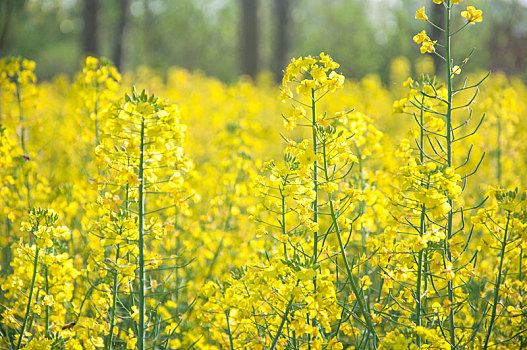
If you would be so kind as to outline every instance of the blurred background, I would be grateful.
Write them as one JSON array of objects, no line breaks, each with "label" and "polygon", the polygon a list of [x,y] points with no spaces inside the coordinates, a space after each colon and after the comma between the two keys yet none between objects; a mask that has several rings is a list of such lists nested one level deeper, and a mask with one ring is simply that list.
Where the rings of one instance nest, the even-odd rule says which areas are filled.
[{"label": "blurred background", "polygon": [[[238,80],[241,75],[278,80],[290,57],[325,52],[342,64],[341,70],[347,77],[360,78],[372,74],[378,75],[384,83],[399,83],[407,74],[442,70],[441,62],[433,59],[433,55],[421,56],[412,36],[425,28],[433,40],[440,38],[441,32],[414,18],[415,11],[424,5],[431,20],[437,23],[443,23],[442,8],[428,0],[151,0],[0,0],[0,56],[19,55],[37,61],[37,73],[40,79],[48,79],[60,73],[71,75],[78,70],[85,55],[104,56],[111,59],[121,71],[134,70],[143,64],[162,72],[172,66],[184,67],[192,71],[198,70],[227,82]],[[527,0],[473,0],[461,3],[483,9],[484,22],[469,26],[464,33],[455,37],[457,48],[465,48],[454,53],[457,60],[462,60],[474,48],[476,52],[466,70],[483,70],[500,71],[527,79]],[[463,17],[454,15],[457,25],[463,24]]]}]

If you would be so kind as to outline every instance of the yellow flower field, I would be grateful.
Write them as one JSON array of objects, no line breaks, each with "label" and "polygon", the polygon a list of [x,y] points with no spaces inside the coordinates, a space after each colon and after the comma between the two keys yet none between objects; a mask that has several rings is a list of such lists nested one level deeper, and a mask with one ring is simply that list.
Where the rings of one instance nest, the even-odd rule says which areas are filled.
[{"label": "yellow flower field", "polygon": [[[229,85],[202,75],[175,68],[161,76],[146,67],[121,75],[107,59],[90,57],[72,81],[62,75],[49,82],[36,82],[33,61],[10,56],[0,61],[0,349],[519,349],[527,347],[527,183],[527,122],[527,87],[518,79],[497,73],[463,74],[471,52],[455,47],[449,39],[485,19],[481,11],[460,1],[433,1],[447,10],[447,18],[460,15],[466,22],[460,29],[445,25],[446,42],[435,40],[422,31],[413,38],[424,55],[438,54],[446,61],[445,75],[422,74],[409,77],[404,58],[393,59],[392,74],[397,84],[388,89],[374,76],[351,82],[339,73],[339,65],[327,53],[295,58],[285,67],[282,86],[275,86],[264,76],[254,82],[244,79]],[[416,20],[430,21],[423,7],[415,14]]]}]

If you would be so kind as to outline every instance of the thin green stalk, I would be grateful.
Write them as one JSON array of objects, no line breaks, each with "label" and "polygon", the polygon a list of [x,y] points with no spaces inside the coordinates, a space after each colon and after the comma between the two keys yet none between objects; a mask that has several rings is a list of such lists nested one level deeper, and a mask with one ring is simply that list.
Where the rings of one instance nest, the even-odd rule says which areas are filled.
[{"label": "thin green stalk", "polygon": [[25,133],[26,131],[23,125],[24,121],[24,114],[22,106],[20,91],[20,84],[17,77],[16,82],[16,92],[17,102],[19,110],[19,119],[21,126],[20,138],[22,150],[23,150],[24,154],[27,154],[27,152],[25,140]]},{"label": "thin green stalk", "polygon": [[[312,128],[313,148],[314,156],[316,157],[318,151],[317,132],[316,127],[317,123],[316,118],[316,106],[315,91],[316,90],[312,89],[311,100],[312,98],[312,103],[311,107],[312,111]],[[316,160],[314,161],[313,176],[315,198],[313,202],[313,221],[318,224],[318,175],[317,171],[318,163]],[[313,254],[313,262],[315,265],[317,261],[318,247],[318,231],[314,231]],[[316,289],[316,279],[315,281],[315,291]]]},{"label": "thin green stalk", "polygon": [[137,346],[138,350],[145,350],[145,272],[144,249],[144,182],[145,184],[144,173],[145,125],[144,117],[141,118],[141,130],[140,134],[141,140],[140,149],[139,172],[139,181],[138,206],[139,204],[138,212],[138,231],[139,235],[138,239],[139,257],[139,298],[138,302],[139,310],[138,339]]},{"label": "thin green stalk", "polygon": [[[2,248],[2,255],[4,259],[3,258],[2,265],[2,271],[8,272],[10,268],[11,256],[11,249],[10,245],[6,245],[6,246]],[[10,237],[11,231],[11,224],[10,220],[6,216],[5,221],[5,237]]]},{"label": "thin green stalk", "polygon": [[[180,250],[181,246],[180,235],[176,233],[176,227],[178,227],[179,217],[179,209],[176,205],[174,216],[174,231],[176,239],[175,252],[176,256],[180,256]],[[223,246],[223,240],[221,240],[215,253],[213,260],[210,265],[205,279],[203,283],[206,283],[212,275],[213,269],[215,265],[220,253]],[[175,271],[175,293],[176,313],[179,309],[180,293],[180,280],[179,267]]]},{"label": "thin green stalk", "polygon": [[[285,236],[287,234],[286,223],[286,204],[285,197],[283,194],[282,189],[280,189],[281,203],[281,209],[282,223],[281,221],[282,234]],[[283,244],[284,254],[284,258],[288,260],[287,246],[285,241]],[[285,188],[288,179],[288,175],[287,174],[282,183],[282,184]]]},{"label": "thin green stalk", "polygon": [[359,309],[365,320],[366,326],[370,333],[374,336],[374,340],[377,341],[379,340],[372,322],[371,317],[367,310],[357,285],[354,280],[352,274],[351,268],[350,268],[344,245],[341,234],[335,214],[333,205],[330,200],[330,209],[339,244],[344,263],[352,291],[356,298]]},{"label": "thin green stalk", "polygon": [[[446,29],[445,27],[446,37],[445,54],[446,62],[448,98],[446,118],[446,133],[447,163],[448,167],[452,167],[452,148],[453,144],[452,135],[452,99],[453,95],[452,86],[452,75],[451,40],[450,26],[451,22],[451,10],[452,4],[447,3],[445,6],[447,11],[446,16]],[[454,303],[454,293],[453,282],[449,280],[447,286],[448,299],[450,303],[449,318],[448,316],[451,349],[456,349],[456,345]],[[453,200],[449,199],[448,202],[450,206],[447,219],[447,233],[445,241],[445,249],[448,262],[452,263],[452,256],[450,248],[450,242],[453,232]]]},{"label": "thin green stalk", "polygon": [[[416,326],[421,326],[422,324],[421,314],[422,304],[422,289],[421,291],[423,276],[423,267],[424,253],[424,249],[419,250],[418,265],[417,274],[416,297],[416,306],[415,310],[416,316]],[[425,221],[426,209],[424,204],[421,208],[420,229],[420,238],[423,234],[425,229]],[[418,335],[416,340],[420,350],[421,348],[421,337]]]},{"label": "thin green stalk", "polygon": [[292,306],[294,298],[293,295],[290,299],[285,311],[282,317],[282,319],[276,334],[271,345],[270,350],[274,350],[276,347],[279,338],[282,332],[282,330],[288,315],[292,307]]},{"label": "thin green stalk", "polygon": [[[520,284],[523,280],[523,273],[522,269],[523,257],[523,248],[520,248],[519,261],[519,270],[518,279],[520,282]],[[524,340],[524,336],[523,333],[520,337],[520,348],[524,348],[525,347]],[[520,301],[519,307],[522,308],[524,307]],[[525,293],[521,293],[522,296]],[[523,315],[522,318],[523,320]]]},{"label": "thin green stalk", "polygon": [[486,350],[488,347],[493,327],[495,322],[497,309],[497,305],[499,300],[499,293],[503,271],[503,264],[507,242],[507,237],[510,219],[511,213],[512,212],[508,211],[506,225],[504,233],[500,255],[500,262],[497,279],[495,287],[493,303],[491,317],[488,327],[483,350]]},{"label": "thin green stalk", "polygon": [[[27,328],[28,331],[32,329],[33,323],[35,319],[35,313],[32,313],[26,328]],[[41,290],[39,289],[37,289],[36,296],[35,295],[35,300],[37,300],[39,299],[39,295]]]},{"label": "thin green stalk", "polygon": [[[49,305],[46,305],[45,316],[45,336],[48,337],[49,330],[50,316],[50,309]],[[44,270],[45,272],[45,288],[46,296],[49,295],[49,283],[48,272],[48,268],[46,265]]]},{"label": "thin green stalk", "polygon": [[[366,323],[366,327],[370,333],[374,336],[374,342],[379,340],[378,336],[376,332],[371,319],[371,315],[369,314],[358,287],[353,278],[352,273],[347,256],[339,225],[331,198],[330,198],[329,202],[330,208],[330,212],[333,223],[339,244],[349,282],[353,293],[355,295],[359,309]],[[326,179],[329,179],[326,156],[326,146],[327,145],[323,144],[323,158],[324,172]]]},{"label": "thin green stalk", "polygon": [[[180,279],[179,268],[175,268],[175,296],[176,310],[179,310],[180,294]],[[175,245],[176,256],[179,256],[179,253],[181,244],[179,235],[176,235],[176,247]],[[213,268],[215,264],[215,262],[209,266],[209,270],[207,274],[207,276],[204,282],[202,283],[206,283],[208,281],[212,274]],[[217,249],[218,257],[220,251],[223,244],[223,239]],[[217,259],[216,256],[215,254],[215,259]]]},{"label": "thin green stalk", "polygon": [[[118,289],[118,271],[116,267],[115,269],[113,279],[112,303],[110,319],[110,324],[108,342],[106,348],[111,350],[113,345],[113,331],[115,324],[116,309]],[[118,243],[117,247],[115,260],[117,264],[119,257],[120,246]]]},{"label": "thin green stalk", "polygon": [[[365,187],[365,180],[363,174],[363,165],[364,167],[361,149],[357,145],[357,155],[359,167],[359,187],[360,191],[364,191]],[[363,248],[363,252],[365,256],[368,256],[367,244],[366,239],[366,229],[363,221],[360,226],[362,244]],[[364,200],[360,200],[360,216],[364,215],[366,210],[366,203]],[[368,275],[370,270],[368,260],[366,259],[363,269],[363,275]],[[367,294],[367,302],[370,306],[370,294]]]},{"label": "thin green stalk", "polygon": [[502,175],[502,169],[501,156],[502,152],[501,147],[501,138],[502,134],[501,119],[499,113],[497,116],[497,175],[498,185],[501,185]]},{"label": "thin green stalk", "polygon": [[521,282],[523,279],[522,263],[523,255],[523,247],[520,247],[519,264],[519,274],[518,278]]},{"label": "thin green stalk", "polygon": [[100,143],[99,139],[100,139],[99,123],[98,118],[99,99],[99,95],[97,94],[95,107],[93,112],[95,117],[95,132],[96,140],[95,138],[96,144],[97,147]]},{"label": "thin green stalk", "polygon": [[425,96],[423,95],[422,97],[420,111],[420,164],[423,165],[424,161],[424,138],[425,134],[424,125],[424,109]]},{"label": "thin green stalk", "polygon": [[[421,326],[422,324],[421,314],[422,302],[421,291],[423,275],[423,257],[424,253],[422,248],[419,252],[418,263],[417,275],[416,292],[416,304],[415,308],[416,320],[416,326]],[[424,114],[423,105],[424,107],[425,96],[422,97],[420,112],[420,164],[423,165],[424,161],[424,129],[423,124]],[[421,205],[420,228],[419,234],[421,238],[425,232],[426,206],[423,204]],[[421,335],[417,335],[416,339],[419,349],[421,349],[422,343]]]},{"label": "thin green stalk", "polygon": [[[316,114],[316,108],[315,89],[312,89],[311,98],[312,102],[311,106],[312,114],[312,129],[313,149],[314,155],[316,158],[318,150],[317,133],[316,125],[317,127]],[[318,224],[318,162],[315,157],[315,160],[313,166],[313,180],[314,186],[315,198],[313,202],[313,220],[315,224]],[[317,264],[318,254],[318,229],[313,234],[313,264]],[[317,290],[317,277],[315,271],[315,275],[313,278],[313,285],[315,294]],[[315,317],[312,320],[312,326],[316,327],[317,323]],[[307,318],[309,323],[310,314],[308,314]],[[310,350],[310,341],[308,347]]]},{"label": "thin green stalk", "polygon": [[23,323],[21,329],[17,345],[16,350],[20,349],[21,343],[25,332],[28,319],[31,307],[32,300],[36,279],[38,269],[38,265],[40,249],[37,245],[35,252],[35,256],[33,264],[34,264],[34,268],[28,297],[28,301],[25,314]]},{"label": "thin green stalk", "polygon": [[[282,190],[280,189],[281,200],[282,214],[281,212],[282,220],[281,226],[282,230],[282,234],[285,236],[287,234],[285,218],[285,198],[283,194],[282,195]],[[283,242],[284,256],[285,259],[288,259],[287,247],[286,242]]]},{"label": "thin green stalk", "polygon": [[230,311],[230,309],[225,312],[226,317],[227,327],[229,337],[230,347],[231,350],[234,350],[234,347],[232,333],[230,325],[229,317]]},{"label": "thin green stalk", "polygon": [[[28,154],[26,144],[25,135],[26,131],[24,125],[24,114],[20,92],[20,84],[17,77],[16,82],[16,92],[17,102],[19,110],[19,121],[21,126],[20,139],[22,149],[25,156]],[[31,195],[30,191],[29,176],[26,170],[24,173],[24,180],[26,191],[27,210],[31,210]],[[29,237],[32,238],[32,236]]]}]

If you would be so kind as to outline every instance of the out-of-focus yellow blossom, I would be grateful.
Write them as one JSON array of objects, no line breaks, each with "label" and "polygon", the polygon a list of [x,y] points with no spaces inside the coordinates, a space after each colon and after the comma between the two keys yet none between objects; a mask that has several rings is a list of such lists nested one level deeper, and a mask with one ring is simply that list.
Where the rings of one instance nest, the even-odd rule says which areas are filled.
[{"label": "out-of-focus yellow blossom", "polygon": [[414,80],[410,77],[409,76],[407,80],[403,82],[403,86],[405,87],[409,87],[413,84]]}]

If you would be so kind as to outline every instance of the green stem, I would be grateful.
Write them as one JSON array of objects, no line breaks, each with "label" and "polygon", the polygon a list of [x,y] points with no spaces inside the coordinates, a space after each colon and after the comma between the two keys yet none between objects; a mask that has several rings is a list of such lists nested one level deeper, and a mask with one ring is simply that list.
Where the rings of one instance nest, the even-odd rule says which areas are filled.
[{"label": "green stem", "polygon": [[[4,258],[2,262],[2,271],[9,272],[11,267],[10,268],[11,256],[12,254],[10,245],[7,245],[1,249],[3,250],[2,254],[3,258]],[[6,216],[5,221],[5,237],[10,237],[11,233],[11,224],[10,220]]]},{"label": "green stem", "polygon": [[[282,195],[282,190],[280,189],[281,200],[282,214],[281,212],[282,220],[281,226],[282,228],[282,234],[285,236],[287,233],[285,219],[285,198],[283,194]],[[287,247],[286,242],[283,242],[284,256],[285,259],[288,259]]]},{"label": "green stem", "polygon": [[[21,97],[20,92],[20,84],[17,77],[16,84],[16,94],[19,111],[19,119],[21,130],[20,134],[20,138],[21,146],[25,157],[28,155],[26,144],[25,135],[26,131],[24,125],[24,114],[23,110]],[[24,171],[24,181],[26,189],[27,194],[26,192],[27,210],[29,211],[31,208],[31,197],[29,180],[29,176],[27,172],[28,171]],[[29,237],[32,238],[32,236]]]},{"label": "green stem", "polygon": [[[523,280],[523,273],[522,269],[523,257],[523,248],[520,248],[519,261],[519,268],[518,279],[520,282],[520,284]],[[520,348],[525,348],[524,339],[524,337],[523,333],[520,337]],[[521,310],[523,307],[523,303],[520,302],[519,306]],[[525,292],[521,292],[520,295],[523,296]],[[522,319],[524,318],[522,315]]]},{"label": "green stem", "polygon": [[369,331],[374,337],[376,342],[379,339],[377,335],[371,319],[371,315],[367,311],[364,301],[362,300],[362,296],[353,278],[351,268],[350,268],[344,245],[341,234],[335,214],[333,205],[330,200],[330,209],[339,244],[344,263],[352,291],[356,298],[359,309],[365,320],[366,326]]},{"label": "green stem", "polygon": [[[311,97],[312,123],[312,129],[313,149],[314,155],[316,158],[318,152],[317,131],[316,108],[315,89],[312,89]],[[315,157],[313,165],[313,182],[314,186],[315,198],[312,204],[313,208],[313,222],[318,225],[318,167],[318,162]],[[317,264],[318,254],[318,230],[315,230],[313,234],[313,264]],[[315,294],[317,291],[317,281],[316,270],[313,279],[313,287]],[[312,320],[312,326],[316,327],[317,323],[315,317]],[[308,323],[309,321],[310,315],[308,313],[307,317]],[[310,341],[309,343],[308,349],[310,349]]]},{"label": "green stem", "polygon": [[420,164],[423,165],[424,161],[424,138],[425,134],[424,125],[424,108],[425,96],[423,95],[422,97],[420,109]]},{"label": "green stem", "polygon": [[[356,298],[359,309],[366,323],[366,327],[370,333],[374,336],[374,342],[379,340],[371,319],[371,316],[367,310],[366,306],[363,300],[359,289],[353,278],[352,273],[347,256],[343,240],[331,197],[330,196],[329,202],[330,208],[330,212],[333,223],[339,244],[346,271],[350,284],[352,291]],[[325,178],[329,179],[326,156],[326,146],[327,145],[323,144],[323,161]]]},{"label": "green stem", "polygon": [[[118,282],[118,271],[116,267],[115,269],[113,278],[112,303],[110,322],[109,334],[108,338],[107,349],[111,350],[113,345],[113,330],[115,325],[116,307],[117,302]],[[120,246],[118,243],[117,247],[115,260],[117,265],[119,257]]]},{"label": "green stem", "polygon": [[93,113],[94,113],[95,119],[95,134],[96,140],[95,138],[96,144],[97,147],[100,143],[99,139],[100,139],[99,123],[98,118],[99,99],[99,95],[97,92],[96,102]]},{"label": "green stem", "polygon": [[497,279],[495,287],[493,303],[491,317],[488,327],[483,350],[487,350],[488,346],[493,327],[495,322],[497,309],[497,305],[499,300],[499,293],[503,271],[503,264],[507,242],[507,237],[510,219],[511,213],[512,212],[508,211],[506,227],[504,233],[500,255],[500,262]]},{"label": "green stem", "polygon": [[[312,89],[311,100],[312,98],[312,103],[311,107],[312,111],[312,127],[313,149],[314,155],[316,158],[318,150],[317,135],[316,125],[317,127],[316,114],[316,108],[315,91],[316,90]],[[313,221],[318,224],[318,176],[317,169],[318,163],[315,159],[313,167],[313,180],[314,186],[315,198],[312,205],[313,207]],[[313,245],[313,264],[316,264],[317,260],[318,248],[318,231],[315,231],[313,235],[314,240]],[[316,279],[315,281],[315,291],[316,289]]]},{"label": "green stem", "polygon": [[[358,162],[359,166],[359,188],[362,193],[365,188],[365,179],[363,175],[363,165],[364,167],[362,152],[359,146],[356,144]],[[367,233],[366,228],[364,222],[361,222],[360,230],[364,256],[368,257],[367,242]],[[359,215],[361,216],[365,214],[366,208],[366,203],[364,200],[360,200],[360,211]],[[368,259],[366,259],[363,269],[362,275],[368,276],[370,268],[369,267]],[[370,305],[370,293],[368,293],[366,297],[367,305]]]},{"label": "green stem", "polygon": [[28,319],[31,307],[32,299],[33,296],[36,279],[38,268],[38,261],[40,249],[37,245],[35,252],[34,264],[34,268],[30,288],[26,310],[25,314],[24,319],[20,333],[16,349],[20,349],[21,343],[25,332]]},{"label": "green stem", "polygon": [[26,131],[23,124],[24,122],[24,116],[20,92],[20,84],[17,77],[16,84],[16,92],[17,102],[19,110],[19,121],[21,125],[21,129],[20,138],[21,146],[24,153],[25,154],[27,154],[27,152],[25,140],[25,133]]},{"label": "green stem", "polygon": [[[45,322],[45,335],[47,339],[49,331],[50,313],[50,309],[49,305],[46,305]],[[44,270],[45,272],[45,288],[46,296],[49,295],[49,285],[48,272],[48,268],[46,265]]]},{"label": "green stem", "polygon": [[[419,250],[418,265],[417,275],[416,296],[416,306],[415,310],[416,316],[416,326],[421,326],[422,324],[421,314],[422,304],[422,289],[421,291],[423,276],[423,267],[424,253],[424,249]],[[421,238],[425,231],[425,220],[426,210],[425,205],[422,205],[421,210],[420,226],[420,230],[419,234]],[[421,337],[418,335],[416,339],[420,350],[422,344]]]},{"label": "green stem", "polygon": [[282,330],[288,315],[292,307],[292,306],[294,298],[293,295],[290,299],[285,311],[282,317],[281,322],[271,345],[270,350],[274,350],[275,349],[278,342],[278,340],[282,332]]},{"label": "green stem", "polygon": [[138,238],[139,260],[139,298],[138,302],[139,310],[138,339],[137,346],[138,350],[145,350],[145,273],[144,250],[144,182],[145,184],[144,173],[145,125],[144,117],[141,118],[141,130],[140,134],[141,140],[140,149],[139,172],[139,181],[138,206],[139,204],[138,212],[138,232],[139,236]]},{"label": "green stem", "polygon": [[[175,296],[176,310],[179,310],[180,294],[180,279],[179,268],[175,268]],[[180,256],[179,255],[181,243],[179,235],[180,234],[176,235],[176,247],[175,245],[176,256]],[[215,264],[214,260],[209,267],[209,272],[208,270],[207,276],[203,283],[206,283],[212,275],[213,269]],[[221,240],[221,241],[216,252],[217,254],[214,258],[213,260],[216,259],[220,252],[223,244],[223,240]]]},{"label": "green stem", "polygon": [[[447,154],[447,163],[448,167],[452,167],[452,147],[453,143],[452,136],[452,96],[453,98],[451,67],[452,63],[451,52],[451,35],[450,31],[451,17],[451,4],[446,4],[446,43],[445,47],[446,51],[446,71],[448,94],[448,98],[446,118],[446,132]],[[454,308],[455,310],[454,299],[454,294],[453,281],[449,280],[447,286],[448,299],[450,303],[449,320],[449,328],[451,349],[456,349],[455,321]],[[447,219],[447,233],[445,241],[445,249],[448,262],[452,264],[452,254],[450,248],[450,242],[453,232],[453,200],[449,198],[448,202],[450,206]]]},{"label": "green stem", "polygon": [[[35,319],[35,315],[33,312],[30,317],[26,328],[28,331],[32,329],[33,323]],[[37,289],[36,293],[35,300],[37,300],[39,299],[39,295],[41,290],[39,289]]]},{"label": "green stem", "polygon": [[[422,288],[423,262],[423,258],[424,252],[422,248],[419,252],[418,263],[417,275],[416,292],[416,304],[415,308],[416,320],[416,326],[421,326],[422,324],[421,314],[422,304],[422,299],[421,295],[422,293],[421,286]],[[425,96],[423,94],[422,98],[420,112],[420,164],[423,165],[424,161],[424,128],[423,126],[424,112],[423,108],[425,100]],[[425,232],[426,207],[423,203],[421,206],[420,229],[419,236],[422,237]],[[416,339],[419,349],[421,349],[422,343],[421,335],[417,335]]]},{"label": "green stem", "polygon": [[497,116],[497,134],[498,132],[497,139],[497,175],[498,185],[501,185],[502,174],[501,153],[502,155],[501,144],[501,138],[502,134],[501,119],[499,113]]},{"label": "green stem", "polygon": [[[282,224],[281,222],[282,233],[284,236],[287,234],[286,223],[286,204],[285,197],[283,194],[282,188],[280,188],[281,204],[281,208]],[[288,259],[287,246],[286,242],[283,242],[284,256],[285,259]],[[282,183],[283,188],[285,189],[286,184],[287,185],[288,176],[287,174]]]},{"label": "green stem", "polygon": [[232,333],[229,320],[230,309],[227,309],[225,313],[226,317],[227,327],[229,337],[230,345],[230,349],[233,350],[234,350],[233,340]]}]

